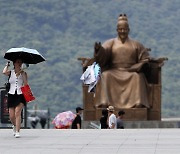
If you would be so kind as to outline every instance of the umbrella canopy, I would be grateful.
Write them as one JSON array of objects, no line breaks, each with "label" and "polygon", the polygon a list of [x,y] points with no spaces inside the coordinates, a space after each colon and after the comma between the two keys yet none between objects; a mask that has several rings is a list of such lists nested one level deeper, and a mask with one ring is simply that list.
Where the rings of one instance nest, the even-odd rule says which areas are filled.
[{"label": "umbrella canopy", "polygon": [[22,59],[24,63],[31,64],[35,64],[45,61],[45,58],[35,49],[31,49],[23,47],[19,48],[12,48],[7,51],[4,56],[5,59],[13,61],[17,59]]},{"label": "umbrella canopy", "polygon": [[60,129],[64,128],[68,128],[72,123],[72,122],[76,116],[76,114],[75,114],[70,111],[66,111],[66,112],[59,113],[54,119],[52,122],[55,126],[56,128]]}]

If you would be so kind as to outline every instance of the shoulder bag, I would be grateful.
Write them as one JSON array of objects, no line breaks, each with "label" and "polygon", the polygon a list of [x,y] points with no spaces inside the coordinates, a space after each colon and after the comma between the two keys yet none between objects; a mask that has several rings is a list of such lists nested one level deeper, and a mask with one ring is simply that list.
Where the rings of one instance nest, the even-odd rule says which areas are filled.
[{"label": "shoulder bag", "polygon": [[5,84],[5,88],[8,93],[10,89],[10,85],[9,81],[11,74],[11,70],[8,78],[8,80]]}]

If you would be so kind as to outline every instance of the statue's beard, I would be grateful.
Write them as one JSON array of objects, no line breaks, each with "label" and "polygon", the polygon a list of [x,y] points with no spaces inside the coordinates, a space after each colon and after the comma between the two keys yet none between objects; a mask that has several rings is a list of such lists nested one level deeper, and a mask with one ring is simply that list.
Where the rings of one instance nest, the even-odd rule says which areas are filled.
[{"label": "statue's beard", "polygon": [[128,34],[119,34],[119,38],[124,41],[128,38]]}]

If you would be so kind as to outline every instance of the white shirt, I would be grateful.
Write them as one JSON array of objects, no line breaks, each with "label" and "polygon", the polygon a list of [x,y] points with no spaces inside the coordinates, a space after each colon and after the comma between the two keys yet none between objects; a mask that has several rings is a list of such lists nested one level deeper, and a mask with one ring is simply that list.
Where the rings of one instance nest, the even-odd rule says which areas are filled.
[{"label": "white shirt", "polygon": [[116,117],[115,114],[112,113],[109,118],[109,128],[112,129],[112,124],[116,125],[115,126],[114,129],[118,128],[117,127]]},{"label": "white shirt", "polygon": [[88,92],[92,92],[90,91],[96,86],[98,79],[99,81],[100,75],[100,68],[99,66],[95,61],[92,65],[88,66],[88,67],[84,73],[82,75],[80,79],[81,80],[83,80],[83,82],[85,85],[89,85]]},{"label": "white shirt", "polygon": [[95,63],[91,64],[93,65],[88,66],[88,67],[84,73],[82,75],[80,79],[81,80],[83,80],[84,84],[88,85],[94,83],[96,80],[96,78],[94,70]]},{"label": "white shirt", "polygon": [[17,90],[17,94],[22,94],[21,88],[23,85],[23,79],[21,74],[17,77],[14,70],[11,70],[11,73],[9,81],[10,85],[10,89],[8,93],[11,94],[15,94],[16,89]]}]

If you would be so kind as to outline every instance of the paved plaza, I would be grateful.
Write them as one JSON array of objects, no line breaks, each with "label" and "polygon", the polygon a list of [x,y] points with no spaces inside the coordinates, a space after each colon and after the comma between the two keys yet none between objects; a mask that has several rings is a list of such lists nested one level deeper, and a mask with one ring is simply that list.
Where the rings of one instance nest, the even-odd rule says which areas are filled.
[{"label": "paved plaza", "polygon": [[0,129],[0,154],[180,154],[180,129],[137,129],[111,130],[89,129],[73,130],[69,129],[65,130],[47,129],[21,129],[21,138],[14,138],[11,129]]}]

